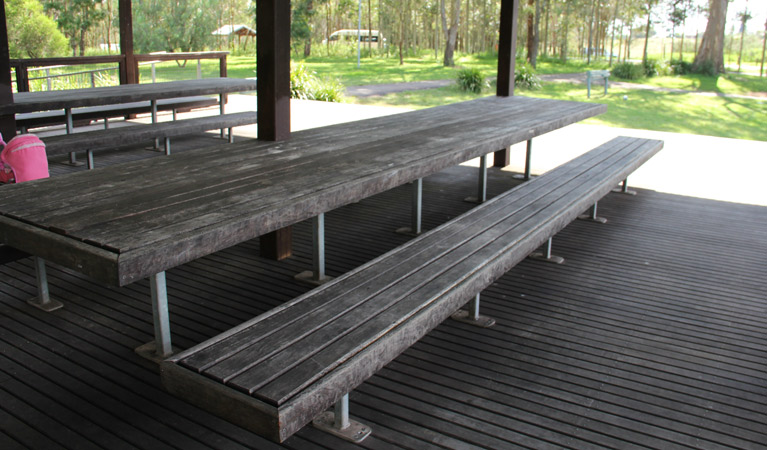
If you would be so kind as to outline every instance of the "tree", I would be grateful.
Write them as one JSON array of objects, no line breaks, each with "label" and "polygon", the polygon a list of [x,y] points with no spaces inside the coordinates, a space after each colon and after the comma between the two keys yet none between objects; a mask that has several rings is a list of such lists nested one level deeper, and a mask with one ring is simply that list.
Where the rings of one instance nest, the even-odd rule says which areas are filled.
[{"label": "tree", "polygon": [[43,7],[38,0],[5,0],[8,35],[9,54],[11,58],[35,58],[61,56],[66,54],[68,46],[67,38],[58,29],[56,23],[43,13]]},{"label": "tree", "polygon": [[764,68],[765,54],[767,51],[767,19],[765,22],[765,30],[763,40],[763,49],[760,68],[760,77],[762,77],[764,72]]},{"label": "tree", "polygon": [[744,11],[738,13],[738,18],[741,23],[741,36],[739,53],[738,58],[738,72],[742,71],[741,70],[741,63],[742,59],[743,45],[745,38],[746,25],[748,21],[753,17],[746,8]]},{"label": "tree", "polygon": [[711,0],[710,4],[708,22],[702,38],[701,43],[693,63],[693,71],[701,73],[709,73],[713,75],[719,73],[724,73],[724,52],[725,28],[728,0]]},{"label": "tree", "polygon": [[447,67],[451,67],[455,65],[454,60],[454,54],[460,20],[460,12],[461,0],[453,0],[451,15],[452,19],[449,28],[447,24],[447,15],[445,5],[445,0],[440,0],[442,23],[446,39],[443,65]]},{"label": "tree", "polygon": [[48,0],[45,4],[45,11],[53,13],[54,17],[63,33],[70,39],[70,45],[74,56],[77,48],[79,47],[79,55],[84,57],[85,51],[85,37],[87,32],[101,21],[105,17],[105,13],[96,5],[100,5],[102,0]]},{"label": "tree", "polygon": [[651,27],[652,21],[652,8],[657,4],[658,0],[647,0],[644,9],[647,14],[647,20],[645,32],[645,41],[644,46],[642,63],[646,65],[648,58],[648,45]]},{"label": "tree", "polygon": [[134,8],[134,46],[138,52],[145,53],[163,50],[171,52],[178,51],[186,52],[203,50],[214,41],[212,33],[217,27],[217,17],[209,12],[216,10],[217,0],[143,0],[135,3]]}]

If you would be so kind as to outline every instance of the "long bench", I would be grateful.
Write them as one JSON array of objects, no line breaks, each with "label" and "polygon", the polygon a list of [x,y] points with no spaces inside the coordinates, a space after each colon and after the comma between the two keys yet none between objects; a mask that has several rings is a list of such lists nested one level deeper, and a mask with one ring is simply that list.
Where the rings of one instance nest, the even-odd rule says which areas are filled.
[{"label": "long bench", "polygon": [[[151,101],[134,102],[76,108],[72,110],[73,124],[83,123],[87,124],[95,120],[104,120],[107,125],[109,119],[125,117],[130,115],[152,113]],[[64,109],[38,112],[16,114],[16,126],[24,132],[31,128],[65,124],[66,118]],[[218,105],[219,101],[216,97],[195,96],[175,98],[161,99],[157,101],[157,111],[172,111],[174,115],[178,112],[190,111],[194,109],[203,108]]]},{"label": "long bench", "polygon": [[[473,298],[470,320],[478,317],[479,293],[604,196],[627,176],[661,149],[663,142],[631,138],[617,138],[539,177],[482,204],[472,210],[386,254],[298,298],[165,360],[161,365],[162,383],[171,393],[272,440],[280,443],[314,419],[316,424],[356,441],[371,431],[361,424],[349,424],[347,394]],[[324,410],[336,404],[335,415]]]},{"label": "long bench", "polygon": [[158,139],[165,139],[165,154],[170,155],[170,138],[187,135],[191,133],[216,129],[229,129],[229,141],[233,142],[232,127],[257,123],[257,111],[244,112],[224,114],[149,124],[142,124],[116,128],[53,136],[43,138],[48,156],[64,154],[79,151],[87,151],[88,169],[94,168],[93,155],[94,150],[106,148],[113,148]]}]

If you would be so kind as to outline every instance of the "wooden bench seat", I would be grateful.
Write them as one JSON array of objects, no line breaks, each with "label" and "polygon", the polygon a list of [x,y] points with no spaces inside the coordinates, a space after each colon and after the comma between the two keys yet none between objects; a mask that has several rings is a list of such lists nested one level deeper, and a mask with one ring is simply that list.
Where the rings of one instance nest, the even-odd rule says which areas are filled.
[{"label": "wooden bench seat", "polygon": [[153,139],[165,139],[165,153],[170,154],[170,138],[187,135],[191,133],[216,129],[229,129],[229,140],[233,141],[231,129],[237,126],[257,123],[257,113],[253,111],[243,112],[217,115],[150,124],[140,124],[117,128],[53,136],[43,138],[48,156],[80,151],[88,151],[88,167],[93,168],[92,152],[97,149],[112,148],[149,141]]},{"label": "wooden bench seat", "polygon": [[161,364],[162,383],[171,393],[272,440],[280,443],[339,400],[426,334],[596,202],[660,149],[663,142],[619,137],[539,177],[493,199],[386,254],[286,304],[166,360]]},{"label": "wooden bench seat", "polygon": [[[146,101],[135,102],[76,108],[72,110],[73,124],[88,123],[94,120],[105,120],[137,114],[151,113],[151,101]],[[16,114],[16,126],[23,131],[32,128],[64,124],[66,120],[64,109],[47,111]],[[162,99],[157,101],[157,111],[166,111],[181,112],[218,105],[219,101],[216,97],[197,96]]]}]

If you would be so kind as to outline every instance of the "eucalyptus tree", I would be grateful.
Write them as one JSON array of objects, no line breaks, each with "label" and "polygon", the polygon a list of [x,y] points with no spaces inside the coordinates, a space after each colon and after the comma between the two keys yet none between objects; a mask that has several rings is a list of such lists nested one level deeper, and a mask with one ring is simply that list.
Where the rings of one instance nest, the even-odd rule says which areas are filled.
[{"label": "eucalyptus tree", "polygon": [[744,41],[745,39],[746,25],[749,20],[753,18],[753,17],[746,7],[743,11],[739,12],[737,16],[741,24],[741,36],[739,53],[738,58],[738,72],[741,72],[741,67],[743,48]]},{"label": "eucalyptus tree", "polygon": [[702,38],[701,43],[693,63],[693,70],[697,72],[701,72],[713,74],[724,72],[724,53],[725,27],[728,3],[728,0],[710,0],[707,25]]},{"label": "eucalyptus tree", "polygon": [[38,0],[5,0],[6,16],[8,35],[9,54],[11,58],[34,58],[63,56],[69,47],[67,39],[58,29],[55,21],[44,14],[43,7]]},{"label": "eucalyptus tree", "polygon": [[47,0],[44,5],[45,11],[51,14],[66,37],[69,38],[73,56],[75,56],[78,47],[80,56],[84,56],[85,52],[85,37],[88,31],[104,19],[106,13],[99,6],[103,0]]},{"label": "eucalyptus tree", "polygon": [[448,16],[445,4],[445,0],[440,0],[442,24],[443,31],[445,35],[445,47],[443,65],[447,67],[451,67],[455,65],[454,59],[454,55],[460,19],[461,0],[454,0],[452,3],[449,26],[448,23]]}]

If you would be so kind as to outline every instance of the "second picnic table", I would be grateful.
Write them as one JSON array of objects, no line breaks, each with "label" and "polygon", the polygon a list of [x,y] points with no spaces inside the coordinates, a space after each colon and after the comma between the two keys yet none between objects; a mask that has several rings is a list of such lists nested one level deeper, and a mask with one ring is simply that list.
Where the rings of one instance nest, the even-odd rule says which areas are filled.
[{"label": "second picnic table", "polygon": [[82,273],[108,285],[123,286],[148,276],[151,281],[156,334],[154,345],[162,357],[171,352],[164,272],[168,269],[434,173],[604,112],[605,105],[520,97],[488,97],[488,98],[293,133],[290,140],[281,142],[251,141],[193,150],[165,158],[143,160],[75,174],[3,187],[3,197],[0,201],[0,242]]}]

